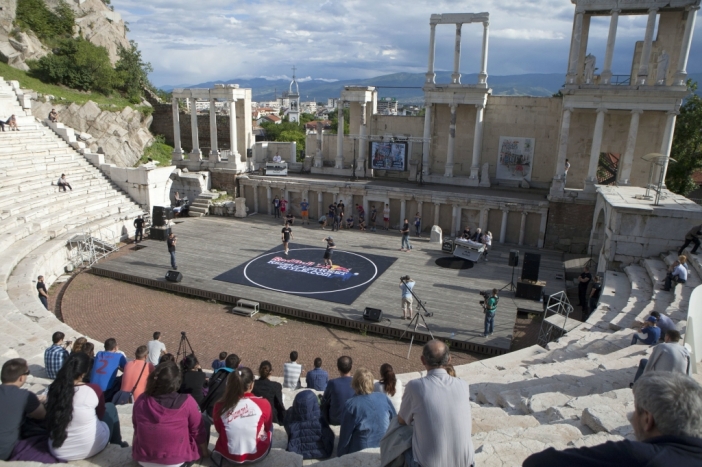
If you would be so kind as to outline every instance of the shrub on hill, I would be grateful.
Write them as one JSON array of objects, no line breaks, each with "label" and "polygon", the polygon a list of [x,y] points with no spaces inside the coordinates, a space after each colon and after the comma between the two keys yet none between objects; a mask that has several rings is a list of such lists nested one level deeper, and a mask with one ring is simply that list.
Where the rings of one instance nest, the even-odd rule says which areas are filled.
[{"label": "shrub on hill", "polygon": [[69,37],[73,34],[73,28],[75,21],[74,13],[65,1],[61,0],[58,4],[54,13],[48,8],[43,0],[22,0],[17,3],[16,18],[17,25],[24,29],[30,29],[44,42],[52,43],[56,38]]},{"label": "shrub on hill", "polygon": [[688,80],[687,85],[690,92],[680,109],[680,113],[676,122],[673,142],[670,156],[677,161],[669,164],[666,179],[666,185],[671,191],[685,196],[698,187],[692,177],[695,172],[702,169],[702,97],[696,93],[698,86],[696,82]]},{"label": "shrub on hill", "polygon": [[148,77],[148,73],[154,71],[149,62],[144,62],[135,42],[130,40],[130,48],[120,47],[119,54],[120,58],[115,67],[120,83],[118,87],[129,100],[134,103],[140,103],[144,87],[151,87]]}]

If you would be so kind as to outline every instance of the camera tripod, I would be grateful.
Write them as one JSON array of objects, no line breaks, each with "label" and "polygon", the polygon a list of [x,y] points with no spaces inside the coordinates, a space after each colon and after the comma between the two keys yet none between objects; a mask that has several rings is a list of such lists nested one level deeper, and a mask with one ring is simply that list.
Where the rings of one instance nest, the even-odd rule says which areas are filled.
[{"label": "camera tripod", "polygon": [[[409,359],[413,342],[417,328],[421,326],[427,329],[432,339],[434,338],[432,333],[424,317],[432,317],[434,312],[428,312],[423,303],[409,287],[406,287],[417,302],[419,307],[424,311],[423,316],[417,309],[417,312],[408,325],[406,329],[400,337],[401,340],[411,329],[412,333],[408,351],[407,359]],[[407,286],[407,281],[401,279],[401,282]],[[421,318],[421,324],[419,323]]]},{"label": "camera tripod", "polygon": [[[188,355],[195,355],[192,347],[187,336],[185,331],[181,331],[181,337],[176,355],[176,362],[179,366],[182,360]],[[182,354],[182,359],[181,358]]]},{"label": "camera tripod", "polygon": [[514,283],[514,274],[515,266],[512,266],[512,274],[510,282],[504,286],[500,289],[498,290],[502,291],[508,287],[510,292],[514,292],[516,291],[516,287]]}]

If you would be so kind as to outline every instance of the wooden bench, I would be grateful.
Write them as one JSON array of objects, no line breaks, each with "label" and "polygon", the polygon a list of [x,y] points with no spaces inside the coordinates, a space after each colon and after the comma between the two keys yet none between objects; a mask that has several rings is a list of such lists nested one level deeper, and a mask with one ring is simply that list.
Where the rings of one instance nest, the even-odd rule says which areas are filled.
[{"label": "wooden bench", "polygon": [[232,308],[231,313],[237,314],[250,317],[259,312],[259,302],[252,301],[243,299],[237,301],[236,306]]}]

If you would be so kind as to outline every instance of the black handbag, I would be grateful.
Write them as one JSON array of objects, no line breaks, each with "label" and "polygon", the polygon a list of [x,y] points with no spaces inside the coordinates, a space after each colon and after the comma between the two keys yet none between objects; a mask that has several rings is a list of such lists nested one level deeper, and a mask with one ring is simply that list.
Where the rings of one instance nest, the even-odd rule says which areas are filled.
[{"label": "black handbag", "polygon": [[145,361],[139,376],[136,383],[131,391],[121,391],[116,392],[112,399],[112,403],[115,405],[123,405],[133,403],[134,399],[133,395],[139,383],[145,369],[148,364],[149,363]]}]

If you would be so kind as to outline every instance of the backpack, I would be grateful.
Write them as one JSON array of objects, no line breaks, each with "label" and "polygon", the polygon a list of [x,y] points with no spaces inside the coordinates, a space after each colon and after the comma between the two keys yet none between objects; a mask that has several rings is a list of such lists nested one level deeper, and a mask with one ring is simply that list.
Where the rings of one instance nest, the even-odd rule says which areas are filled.
[{"label": "backpack", "polygon": [[222,383],[226,381],[229,375],[233,370],[227,367],[222,367],[216,371],[212,379],[218,378],[216,381],[210,381],[209,389],[207,395],[200,404],[200,408],[201,412],[206,413],[208,407],[217,390],[221,385]]}]

